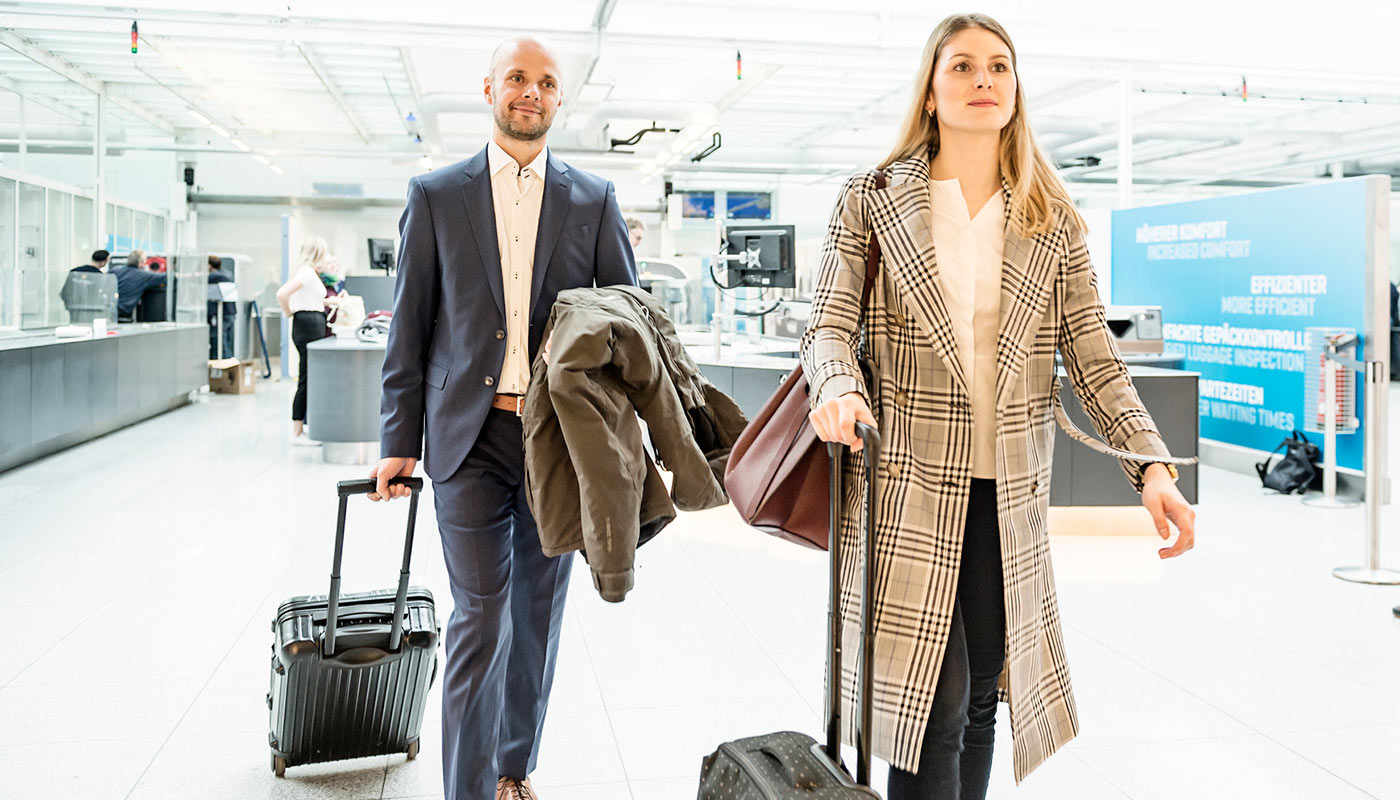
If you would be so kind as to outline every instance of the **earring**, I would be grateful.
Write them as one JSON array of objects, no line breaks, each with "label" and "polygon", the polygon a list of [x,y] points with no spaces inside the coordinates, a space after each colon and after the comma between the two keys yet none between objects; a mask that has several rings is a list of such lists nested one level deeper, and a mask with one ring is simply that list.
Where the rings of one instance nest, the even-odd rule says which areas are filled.
[{"label": "earring", "polygon": [[935,109],[926,109],[929,118],[933,118],[935,113]]}]

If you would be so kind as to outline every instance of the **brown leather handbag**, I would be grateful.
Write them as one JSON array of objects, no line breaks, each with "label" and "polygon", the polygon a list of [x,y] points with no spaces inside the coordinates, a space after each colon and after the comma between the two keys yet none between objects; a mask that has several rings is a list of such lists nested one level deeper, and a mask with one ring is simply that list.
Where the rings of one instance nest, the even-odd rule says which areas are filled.
[{"label": "brown leather handbag", "polygon": [[[731,450],[725,473],[724,486],[741,517],[750,525],[771,535],[824,551],[828,546],[830,491],[830,462],[826,445],[819,440],[809,421],[809,384],[799,363],[745,428]],[[861,301],[861,326],[864,321],[867,303],[879,271],[880,247],[873,231],[867,253],[865,278]],[[876,188],[883,189],[887,181],[882,170],[875,170]]]}]

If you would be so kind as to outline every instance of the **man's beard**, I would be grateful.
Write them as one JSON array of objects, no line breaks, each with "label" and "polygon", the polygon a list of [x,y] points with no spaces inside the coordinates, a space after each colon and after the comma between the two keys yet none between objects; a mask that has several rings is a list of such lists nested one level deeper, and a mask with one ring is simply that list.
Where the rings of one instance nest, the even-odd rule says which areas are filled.
[{"label": "man's beard", "polygon": [[494,109],[494,117],[497,128],[511,138],[523,141],[533,141],[544,137],[548,131],[552,120],[547,120],[542,113],[539,119],[534,125],[518,123],[511,118],[511,108],[498,106]]}]

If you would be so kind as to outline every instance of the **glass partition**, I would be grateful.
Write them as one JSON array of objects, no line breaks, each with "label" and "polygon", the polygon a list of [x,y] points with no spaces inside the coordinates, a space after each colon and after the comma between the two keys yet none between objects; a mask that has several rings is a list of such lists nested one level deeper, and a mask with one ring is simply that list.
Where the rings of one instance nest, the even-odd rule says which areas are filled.
[{"label": "glass partition", "polygon": [[73,246],[71,259],[74,265],[88,263],[92,252],[98,248],[95,238],[94,201],[90,198],[74,195],[73,200],[73,221],[72,238]]},{"label": "glass partition", "polygon": [[174,276],[175,288],[175,310],[174,321],[181,322],[206,323],[208,310],[208,269],[206,256],[187,255],[171,258],[167,271]]},{"label": "glass partition", "polygon": [[60,295],[68,271],[78,264],[72,260],[72,195],[50,189],[47,193],[46,210],[46,243],[45,274],[43,304],[43,326],[48,327],[67,324],[69,320],[67,312]]},{"label": "glass partition", "polygon": [[136,247],[133,240],[133,211],[129,208],[118,206],[116,210],[116,221],[117,219],[115,246],[112,250],[113,254],[119,254],[124,256]]},{"label": "glass partition", "polygon": [[155,249],[152,245],[150,237],[150,215],[144,212],[133,211],[133,229],[132,233],[133,249],[139,249],[144,251],[148,257],[154,253]]},{"label": "glass partition", "polygon": [[[99,210],[93,198],[76,193],[81,190],[30,184],[24,178],[0,178],[0,326],[32,330],[86,322],[95,317],[115,318],[109,307],[115,277],[72,273],[74,267],[88,263],[92,252],[102,247],[123,258],[113,260],[112,267],[123,265],[130,249],[143,249],[148,255],[164,253],[169,222],[161,212],[142,211],[117,204],[106,204]],[[154,315],[155,319],[186,319],[203,322],[205,279],[200,272],[197,303],[192,279],[188,297],[177,301],[174,290],[165,295],[165,313]],[[110,221],[106,241],[96,240],[95,214],[104,213]]]},{"label": "glass partition", "polygon": [[45,196],[44,188],[20,182],[18,189],[17,257],[20,276],[21,328],[43,327],[45,323],[45,260],[44,256]]},{"label": "glass partition", "polygon": [[0,326],[13,327],[18,326],[19,308],[18,300],[19,288],[19,276],[16,264],[16,181],[0,178]]}]

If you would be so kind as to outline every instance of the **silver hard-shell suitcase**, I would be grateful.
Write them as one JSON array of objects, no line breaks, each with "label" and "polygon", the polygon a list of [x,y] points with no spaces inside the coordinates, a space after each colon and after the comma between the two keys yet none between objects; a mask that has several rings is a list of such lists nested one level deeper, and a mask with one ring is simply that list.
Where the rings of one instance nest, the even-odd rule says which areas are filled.
[{"label": "silver hard-shell suitcase", "polygon": [[272,625],[275,636],[271,666],[271,688],[267,697],[271,718],[269,739],[273,771],[280,777],[291,766],[402,752],[412,759],[417,755],[426,699],[436,673],[436,652],[440,635],[431,591],[408,584],[418,497],[423,484],[422,478],[398,478],[393,483],[410,486],[411,493],[401,572],[396,589],[341,595],[340,577],[348,497],[375,491],[373,479],[338,482],[339,509],[329,595],[293,597],[281,604]]}]

